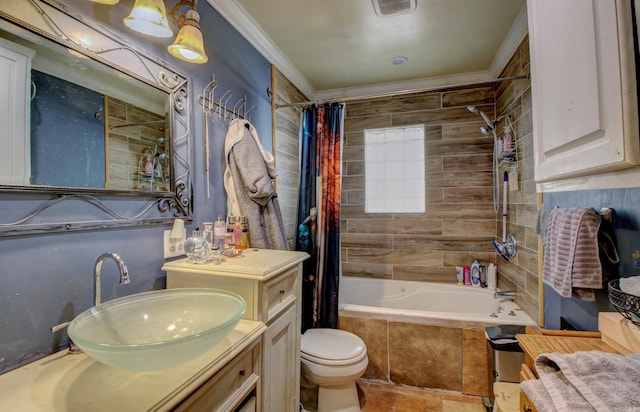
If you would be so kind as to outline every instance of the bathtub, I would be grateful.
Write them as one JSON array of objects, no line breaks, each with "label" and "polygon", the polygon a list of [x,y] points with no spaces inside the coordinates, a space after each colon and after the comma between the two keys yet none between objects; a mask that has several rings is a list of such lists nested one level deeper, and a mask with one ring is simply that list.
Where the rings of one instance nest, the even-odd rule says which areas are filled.
[{"label": "bathtub", "polygon": [[339,299],[341,311],[358,312],[373,314],[407,316],[419,318],[479,322],[492,324],[535,325],[534,321],[513,302],[494,298],[494,291],[482,288],[443,283],[389,280],[383,279],[351,277],[342,277],[340,282]]},{"label": "bathtub", "polygon": [[[494,354],[486,338],[485,328],[496,325],[536,325],[514,302],[495,299],[491,290],[451,284],[350,277],[341,277],[339,293],[339,328],[360,336],[366,343],[369,365],[362,379],[391,384],[457,392],[462,396],[482,397],[493,396],[492,387],[495,369]],[[522,353],[514,353],[522,358],[511,363],[516,375],[523,360]],[[503,351],[497,355],[508,353]]]}]

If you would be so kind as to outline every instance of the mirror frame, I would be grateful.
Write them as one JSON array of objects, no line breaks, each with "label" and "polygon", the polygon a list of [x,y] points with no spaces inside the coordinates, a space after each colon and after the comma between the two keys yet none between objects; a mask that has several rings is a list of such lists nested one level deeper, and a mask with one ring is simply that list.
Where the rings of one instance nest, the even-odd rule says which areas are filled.
[{"label": "mirror frame", "polygon": [[[172,185],[170,191],[123,190],[50,186],[22,186],[0,185],[0,196],[6,193],[25,197],[33,207],[8,217],[9,221],[0,220],[0,236],[19,235],[34,233],[50,233],[122,227],[170,225],[176,217],[191,222],[193,213],[193,193],[191,177],[191,112],[189,79],[167,63],[123,39],[106,28],[86,18],[55,0],[13,0],[0,3],[0,28],[27,37],[42,36],[167,93],[170,107],[169,117]],[[96,39],[91,48],[86,48],[70,37],[74,32],[89,33]],[[81,202],[84,208],[80,218],[73,219],[70,214],[54,210]],[[122,202],[133,198],[140,201],[132,211],[130,205],[123,209]]]}]

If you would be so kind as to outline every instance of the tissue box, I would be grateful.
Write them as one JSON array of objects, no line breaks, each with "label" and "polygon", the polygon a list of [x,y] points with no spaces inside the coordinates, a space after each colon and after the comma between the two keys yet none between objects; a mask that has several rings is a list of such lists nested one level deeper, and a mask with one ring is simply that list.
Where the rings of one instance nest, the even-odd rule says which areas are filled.
[{"label": "tissue box", "polygon": [[640,353],[640,327],[634,324],[617,312],[599,312],[599,330],[601,333],[601,340],[605,343],[612,347],[622,354],[627,355],[633,353]]}]

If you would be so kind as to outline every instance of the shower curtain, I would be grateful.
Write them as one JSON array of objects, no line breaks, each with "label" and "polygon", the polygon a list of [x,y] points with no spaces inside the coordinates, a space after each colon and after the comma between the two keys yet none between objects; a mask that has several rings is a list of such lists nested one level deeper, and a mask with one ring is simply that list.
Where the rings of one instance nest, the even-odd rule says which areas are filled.
[{"label": "shower curtain", "polygon": [[338,315],[338,295],[340,268],[340,220],[341,164],[344,105],[335,103],[307,107],[303,110],[300,137],[300,166],[301,175],[297,216],[297,229],[295,237],[295,249],[306,252],[312,257],[303,263],[302,308],[302,333],[310,328],[323,327],[337,328]]}]

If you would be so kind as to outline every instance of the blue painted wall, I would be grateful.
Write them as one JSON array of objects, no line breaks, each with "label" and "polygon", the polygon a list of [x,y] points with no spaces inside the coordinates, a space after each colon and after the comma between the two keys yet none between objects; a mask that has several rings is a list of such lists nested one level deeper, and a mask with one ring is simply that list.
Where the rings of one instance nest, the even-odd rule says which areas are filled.
[{"label": "blue painted wall", "polygon": [[[634,252],[640,249],[640,189],[636,188],[597,190],[543,193],[543,200],[545,209],[550,209],[557,206],[562,208],[577,207],[591,207],[598,209],[605,207],[614,208],[616,217],[613,225],[617,248],[621,261],[619,268],[619,273],[621,277],[640,275],[640,265],[638,261],[633,259]],[[553,329],[561,329],[561,316],[578,329],[596,331],[598,326],[597,319],[599,311],[615,311],[615,308],[609,306],[608,297],[605,291],[599,292],[595,302],[587,302],[571,298],[563,298],[546,284],[544,290],[544,301],[545,327]]]},{"label": "blue painted wall", "polygon": [[[169,227],[120,229],[41,235],[17,236],[0,238],[0,355],[0,374],[55,352],[67,345],[66,333],[52,334],[48,329],[53,325],[69,320],[92,304],[93,294],[93,263],[102,252],[111,251],[119,253],[127,263],[131,276],[131,285],[117,286],[117,271],[115,263],[107,260],[103,266],[103,300],[164,287],[162,232]],[[249,107],[256,105],[253,122],[267,148],[271,149],[271,106],[266,91],[270,84],[270,64],[217,13],[204,0],[198,3],[208,62],[201,66],[180,61],[170,56],[165,49],[172,39],[155,39],[130,31],[121,23],[134,2],[122,1],[114,6],[104,6],[84,0],[64,0],[66,5],[144,48],[174,66],[191,79],[193,150],[192,163],[194,198],[194,223],[188,229],[226,213],[226,202],[222,180],[224,166],[223,149],[226,126],[221,122],[211,121],[209,129],[210,148],[210,198],[206,194],[204,116],[198,105],[197,96],[215,74],[221,92],[233,90],[233,103],[246,95]],[[32,203],[31,197],[0,193],[0,212],[5,216],[22,216]],[[56,213],[76,215],[84,213],[82,206],[71,203]],[[140,207],[140,200],[126,197],[121,203],[134,210]]]}]

